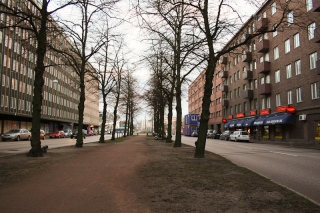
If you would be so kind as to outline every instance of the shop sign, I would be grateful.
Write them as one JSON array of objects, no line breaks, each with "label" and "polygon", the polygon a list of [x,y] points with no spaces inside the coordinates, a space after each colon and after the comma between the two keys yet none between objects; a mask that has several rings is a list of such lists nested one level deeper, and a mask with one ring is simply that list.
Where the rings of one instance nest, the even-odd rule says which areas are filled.
[{"label": "shop sign", "polygon": [[227,123],[227,119],[222,119],[222,123]]},{"label": "shop sign", "polygon": [[294,106],[280,106],[276,108],[276,112],[286,112],[292,114],[296,112],[296,110]]},{"label": "shop sign", "polygon": [[229,115],[228,118],[228,119],[232,119],[233,117],[233,115]]},{"label": "shop sign", "polygon": [[250,113],[251,116],[256,115],[257,115],[257,110],[251,110]]},{"label": "shop sign", "polygon": [[266,115],[270,114],[271,110],[269,109],[265,109],[260,111],[260,115]]},{"label": "shop sign", "polygon": [[243,118],[244,117],[244,113],[239,113],[235,115],[237,116],[235,117],[239,118]]}]

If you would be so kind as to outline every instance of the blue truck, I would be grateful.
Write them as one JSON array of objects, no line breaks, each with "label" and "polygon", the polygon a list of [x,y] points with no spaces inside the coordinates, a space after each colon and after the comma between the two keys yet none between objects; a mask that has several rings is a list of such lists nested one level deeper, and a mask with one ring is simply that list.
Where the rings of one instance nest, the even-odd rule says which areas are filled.
[{"label": "blue truck", "polygon": [[183,135],[187,136],[191,136],[192,132],[194,131],[198,132],[200,118],[199,114],[188,114],[184,116],[183,134]]}]

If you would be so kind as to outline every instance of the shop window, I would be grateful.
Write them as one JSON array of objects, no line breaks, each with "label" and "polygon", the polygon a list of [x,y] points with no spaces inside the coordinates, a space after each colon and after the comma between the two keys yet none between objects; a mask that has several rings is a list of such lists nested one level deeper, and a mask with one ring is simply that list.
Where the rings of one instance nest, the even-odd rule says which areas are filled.
[{"label": "shop window", "polygon": [[275,138],[278,139],[282,139],[282,131],[283,133],[281,125],[275,125]]}]

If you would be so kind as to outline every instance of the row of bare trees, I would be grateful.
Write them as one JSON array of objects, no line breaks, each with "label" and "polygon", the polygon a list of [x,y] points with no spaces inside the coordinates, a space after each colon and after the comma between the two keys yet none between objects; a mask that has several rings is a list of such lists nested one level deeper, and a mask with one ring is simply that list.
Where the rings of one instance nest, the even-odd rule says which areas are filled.
[{"label": "row of bare trees", "polygon": [[[36,64],[34,68],[35,73],[32,108],[32,131],[31,148],[27,156],[43,156],[43,151],[41,147],[40,132],[41,110],[43,99],[44,74],[49,66],[56,66],[71,67],[74,73],[76,73],[80,97],[79,103],[78,136],[75,147],[83,147],[83,139],[82,135],[85,100],[85,87],[87,81],[95,81],[99,88],[103,102],[103,110],[104,126],[107,104],[107,96],[112,93],[115,97],[114,112],[114,126],[117,118],[117,110],[120,98],[120,94],[121,90],[126,91],[126,97],[130,97],[130,101],[126,99],[126,108],[130,117],[126,120],[133,130],[133,120],[135,111],[138,107],[133,103],[136,96],[131,94],[135,91],[128,87],[133,78],[123,80],[121,76],[131,77],[132,73],[124,75],[124,60],[122,52],[122,42],[116,42],[120,40],[115,34],[111,35],[111,29],[116,28],[122,21],[115,18],[112,27],[108,25],[108,20],[113,19],[116,4],[120,0],[93,1],[95,0],[66,0],[54,2],[49,0],[38,1],[36,0],[15,0],[13,1],[1,1],[0,6],[0,13],[9,17],[6,23],[2,23],[1,28],[12,29],[20,29],[28,33],[28,37],[23,41],[18,42],[27,44],[31,41],[35,40]],[[50,52],[55,54],[64,59],[58,64],[45,64],[46,55]],[[104,127],[102,131],[100,142],[104,142]],[[110,54],[110,43],[113,43],[113,54]],[[101,66],[95,67],[96,63]],[[112,137],[114,140],[114,131]]]},{"label": "row of bare trees", "polygon": [[[155,47],[154,40],[158,40],[162,44],[153,50],[152,56],[158,58],[157,63],[148,61],[148,64],[152,65],[152,76],[150,82],[150,91],[157,91],[148,96],[148,104],[152,106],[154,110],[161,110],[160,116],[155,116],[154,122],[162,126],[156,131],[163,131],[162,122],[163,105],[167,105],[169,109],[169,121],[173,103],[168,97],[164,95],[166,91],[170,93],[171,97],[175,97],[176,110],[177,118],[175,147],[181,147],[181,127],[182,119],[181,104],[182,86],[187,82],[191,72],[205,70],[205,81],[199,132],[198,138],[196,142],[195,158],[204,158],[207,130],[210,113],[209,109],[211,101],[210,97],[212,92],[214,72],[220,58],[227,54],[242,54],[244,50],[248,49],[248,43],[256,37],[261,37],[266,33],[273,32],[277,30],[287,30],[289,25],[301,26],[305,20],[304,14],[295,12],[295,17],[301,17],[300,21],[292,22],[290,15],[292,8],[300,8],[296,6],[302,3],[296,0],[284,1],[277,1],[276,7],[280,14],[265,32],[258,32],[253,30],[248,33],[247,28],[243,28],[244,23],[250,18],[252,14],[245,14],[243,8],[249,5],[255,5],[253,12],[259,8],[265,1],[255,1],[245,0],[237,2],[225,0],[212,1],[206,0],[189,1],[185,0],[140,0],[136,6],[136,10],[140,25],[150,36],[151,45]],[[240,33],[245,35],[243,38],[235,43],[230,44],[229,41],[236,36],[240,37]],[[167,97],[162,101],[162,107],[158,106],[161,97]],[[170,53],[170,60],[163,52]],[[166,82],[165,84],[162,77],[166,77]],[[167,84],[170,80],[171,84]],[[161,89],[157,88],[161,85]],[[166,70],[168,67],[170,71]]]}]

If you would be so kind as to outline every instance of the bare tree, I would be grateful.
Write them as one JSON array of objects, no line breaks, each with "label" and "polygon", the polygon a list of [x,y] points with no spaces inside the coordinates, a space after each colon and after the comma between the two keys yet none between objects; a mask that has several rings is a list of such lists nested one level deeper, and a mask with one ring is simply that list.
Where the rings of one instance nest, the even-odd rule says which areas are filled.
[{"label": "bare tree", "polygon": [[114,6],[118,1],[116,0],[111,0],[102,2],[98,1],[84,0],[80,0],[74,9],[74,11],[77,11],[79,15],[79,20],[64,20],[60,23],[63,23],[63,28],[65,32],[69,37],[72,42],[73,47],[60,53],[67,55],[70,67],[72,66],[79,78],[80,84],[80,98],[78,107],[79,111],[78,130],[77,141],[75,145],[77,147],[83,147],[83,135],[82,131],[83,127],[84,105],[85,101],[85,75],[92,70],[89,64],[89,59],[93,56],[105,45],[106,41],[104,38],[104,35],[99,34],[97,29],[99,25],[99,20],[102,15],[107,15],[106,11],[112,11]]},{"label": "bare tree", "polygon": [[172,63],[172,72],[174,73],[175,87],[177,121],[176,126],[176,139],[173,147],[181,147],[181,131],[180,133],[182,119],[181,96],[182,93],[181,88],[183,83],[191,72],[198,67],[200,63],[193,64],[191,59],[196,57],[196,50],[200,48],[199,43],[195,35],[193,20],[192,18],[194,13],[187,4],[177,4],[178,1],[173,0],[171,1],[149,0],[151,1],[145,1],[147,6],[144,6],[150,10],[143,9],[143,5],[138,5],[137,10],[146,30],[159,36],[162,40],[166,42],[172,51],[173,55]]}]

